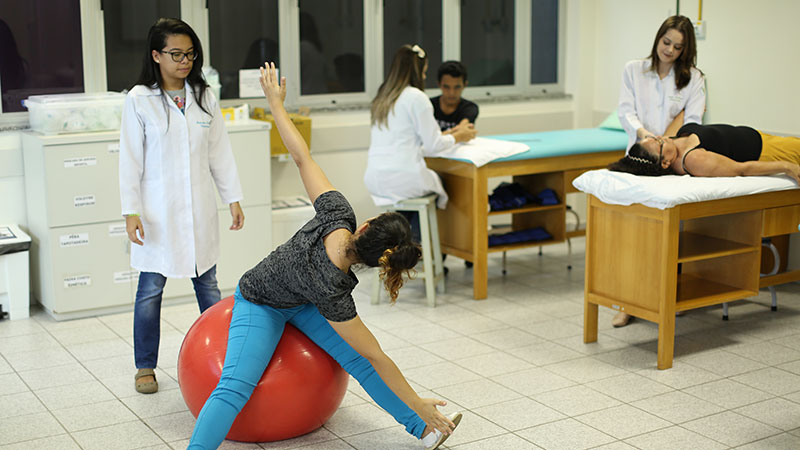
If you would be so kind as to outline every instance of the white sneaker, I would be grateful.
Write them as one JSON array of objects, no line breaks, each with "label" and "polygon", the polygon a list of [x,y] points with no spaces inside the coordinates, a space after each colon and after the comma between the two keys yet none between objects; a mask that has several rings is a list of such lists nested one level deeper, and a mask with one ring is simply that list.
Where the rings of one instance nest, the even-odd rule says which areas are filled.
[{"label": "white sneaker", "polygon": [[[434,431],[423,437],[421,440],[425,450],[433,450],[438,448],[446,441],[450,434],[446,435],[434,428]],[[462,417],[462,412],[456,412],[447,417],[455,424],[454,430],[459,424]]]}]

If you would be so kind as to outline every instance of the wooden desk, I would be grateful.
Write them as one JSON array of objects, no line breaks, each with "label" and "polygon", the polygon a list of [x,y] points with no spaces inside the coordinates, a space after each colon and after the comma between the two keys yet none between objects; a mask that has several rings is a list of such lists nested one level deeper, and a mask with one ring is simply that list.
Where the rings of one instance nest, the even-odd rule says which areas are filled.
[{"label": "wooden desk", "polygon": [[[442,252],[473,262],[473,295],[475,299],[486,299],[488,288],[487,253],[504,251],[563,242],[569,237],[584,235],[583,231],[567,232],[565,193],[576,192],[571,181],[585,171],[604,167],[623,156],[624,150],[601,152],[563,156],[495,162],[478,167],[468,162],[441,158],[426,158],[427,166],[440,175],[450,198],[446,209],[438,211],[438,217]],[[551,206],[534,206],[495,212],[489,212],[488,195],[488,181],[490,177],[511,176],[535,195],[545,188],[554,189],[561,203]],[[501,214],[512,216],[512,230],[518,230],[542,226],[554,237],[550,240],[488,247],[488,216]]]},{"label": "wooden desk", "polygon": [[757,295],[760,288],[800,279],[800,270],[760,278],[761,238],[796,233],[800,217],[800,190],[793,189],[717,200],[683,204],[663,210],[636,204],[628,206],[608,205],[590,194],[589,199],[586,240],[584,343],[596,342],[598,335],[598,305],[606,306],[657,323],[659,327],[657,365],[660,370],[672,367],[675,327],[675,312],[708,306]]}]

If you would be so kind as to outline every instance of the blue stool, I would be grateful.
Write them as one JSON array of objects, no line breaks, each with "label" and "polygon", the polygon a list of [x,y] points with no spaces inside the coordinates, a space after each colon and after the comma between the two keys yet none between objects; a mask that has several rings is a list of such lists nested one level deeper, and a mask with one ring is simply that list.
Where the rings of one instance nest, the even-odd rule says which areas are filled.
[{"label": "blue stool", "polygon": [[[428,306],[435,307],[436,303],[436,290],[443,294],[445,290],[444,271],[439,236],[436,206],[436,194],[431,194],[426,196],[404,200],[399,202],[392,206],[381,207],[383,212],[394,211],[415,211],[419,213],[423,269],[420,274],[424,277]],[[380,297],[383,286],[379,277],[379,269],[375,269],[373,276],[374,280],[371,301],[372,305],[380,303]]]}]

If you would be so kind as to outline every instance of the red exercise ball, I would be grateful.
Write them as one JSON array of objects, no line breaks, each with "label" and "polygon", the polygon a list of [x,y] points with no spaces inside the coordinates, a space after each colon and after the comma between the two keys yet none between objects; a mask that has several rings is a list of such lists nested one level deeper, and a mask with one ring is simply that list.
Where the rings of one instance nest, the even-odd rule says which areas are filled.
[{"label": "red exercise ball", "polygon": [[[292,325],[286,324],[283,335],[269,364],[249,400],[234,422],[227,436],[231,440],[249,442],[265,442],[287,439],[308,433],[322,426],[337,410],[346,392],[349,376],[336,361]],[[225,357],[228,334],[234,301],[232,296],[222,300],[204,312],[191,327],[184,339],[178,357],[178,381],[182,395],[191,413],[196,417],[220,379]]]}]

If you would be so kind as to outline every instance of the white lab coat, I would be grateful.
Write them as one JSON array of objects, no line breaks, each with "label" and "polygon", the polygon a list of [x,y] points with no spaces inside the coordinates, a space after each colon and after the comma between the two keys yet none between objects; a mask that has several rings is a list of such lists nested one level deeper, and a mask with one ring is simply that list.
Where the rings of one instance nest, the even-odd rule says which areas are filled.
[{"label": "white lab coat", "polygon": [[228,204],[242,200],[242,191],[229,140],[219,106],[210,89],[206,91],[204,98],[208,114],[202,111],[188,82],[185,86],[186,98],[185,115],[181,113],[174,101],[162,95],[160,90],[137,85],[128,93],[125,101],[121,124],[119,173],[122,214],[140,214],[145,234],[142,246],[131,244],[131,266],[139,271],[156,272],[168,277],[181,278],[199,276],[215,265],[219,255],[218,214],[213,184],[216,183],[222,202]]},{"label": "white lab coat", "polygon": [[658,74],[651,69],[651,60],[633,60],[626,64],[623,74],[618,110],[619,120],[629,137],[628,150],[637,141],[636,130],[642,127],[658,135],[663,135],[667,127],[681,111],[685,110],[684,123],[701,123],[706,101],[705,81],[699,70],[691,68],[692,76],[690,82],[681,90],[676,90],[674,69],[663,79],[659,79]]},{"label": "white lab coat", "polygon": [[402,200],[418,197],[432,193],[438,194],[437,206],[443,210],[446,206],[448,197],[437,174],[426,166],[424,156],[433,156],[455,145],[455,138],[450,135],[442,135],[433,113],[433,107],[428,96],[423,91],[410,86],[405,88],[394,104],[387,117],[387,124],[382,127],[373,124],[371,131],[371,141],[368,153],[367,169],[363,179],[376,206],[392,205]]}]

